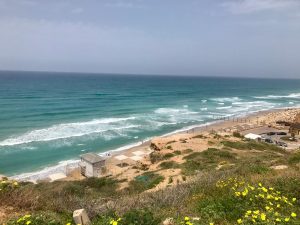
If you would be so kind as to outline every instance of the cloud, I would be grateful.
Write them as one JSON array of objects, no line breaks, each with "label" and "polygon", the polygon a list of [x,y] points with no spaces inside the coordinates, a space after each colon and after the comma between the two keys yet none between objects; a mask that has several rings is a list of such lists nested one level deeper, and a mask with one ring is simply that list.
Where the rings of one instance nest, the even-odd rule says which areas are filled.
[{"label": "cloud", "polygon": [[70,11],[75,14],[79,14],[83,12],[84,10],[81,8],[75,8]]},{"label": "cloud", "polygon": [[142,8],[145,7],[141,5],[139,1],[135,0],[137,1],[132,1],[116,0],[111,0],[104,5],[110,7],[123,8]]},{"label": "cloud", "polygon": [[234,14],[246,14],[270,10],[280,10],[290,8],[296,6],[300,6],[300,4],[299,0],[233,0],[225,2],[224,2],[220,5],[225,8],[229,11]]}]

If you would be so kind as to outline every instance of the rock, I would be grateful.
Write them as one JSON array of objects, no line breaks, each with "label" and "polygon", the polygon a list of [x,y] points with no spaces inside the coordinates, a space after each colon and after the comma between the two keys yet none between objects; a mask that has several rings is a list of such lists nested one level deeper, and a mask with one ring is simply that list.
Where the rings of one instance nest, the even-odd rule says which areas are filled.
[{"label": "rock", "polygon": [[279,165],[277,166],[273,166],[270,168],[277,170],[281,170],[286,169],[289,167],[285,165]]},{"label": "rock", "polygon": [[91,223],[89,218],[85,210],[86,209],[78,209],[80,210],[75,210],[73,213],[73,219],[75,223],[75,224],[86,225],[90,225]]},{"label": "rock", "polygon": [[172,218],[167,218],[167,219],[163,221],[163,225],[174,225],[174,219]]}]

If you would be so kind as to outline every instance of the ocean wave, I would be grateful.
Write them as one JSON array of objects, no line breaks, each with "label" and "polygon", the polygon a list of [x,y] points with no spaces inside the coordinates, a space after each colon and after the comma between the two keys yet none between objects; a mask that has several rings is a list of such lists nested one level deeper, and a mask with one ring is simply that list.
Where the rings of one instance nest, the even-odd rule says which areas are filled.
[{"label": "ocean wave", "polygon": [[291,93],[293,94],[283,95],[273,95],[261,96],[257,96],[253,98],[260,99],[274,99],[289,98],[296,98],[296,99],[300,98],[300,93]]},{"label": "ocean wave", "polygon": [[[60,162],[55,165],[46,167],[41,170],[39,170],[34,172],[24,173],[12,176],[11,178],[22,181],[30,181],[35,182],[35,181],[47,178],[50,175],[56,173],[65,173],[67,168],[71,169],[72,168],[77,168],[80,161],[81,160],[75,159],[70,159],[72,160],[68,160],[62,161]],[[108,154],[107,153],[124,151],[131,148],[136,147],[150,140],[150,138],[148,138],[138,142],[133,143],[114,149],[108,150],[104,152],[97,154],[99,155],[103,157],[104,157]]]},{"label": "ocean wave", "polygon": [[229,109],[233,107],[231,106],[225,106],[223,107],[216,107],[216,109],[219,109],[217,110],[222,109]]},{"label": "ocean wave", "polygon": [[48,128],[35,130],[28,132],[17,137],[12,137],[7,139],[0,142],[0,146],[10,146],[30,143],[33,142],[51,141],[53,140],[70,138],[74,137],[78,137],[95,133],[101,133],[109,131],[114,131],[118,132],[120,130],[128,129],[137,127],[137,125],[127,124],[127,120],[134,120],[136,117],[129,117],[125,118],[112,118],[98,119],[85,122],[71,123],[60,124],[52,126]]},{"label": "ocean wave", "polygon": [[238,97],[226,97],[222,98],[223,97],[219,98],[212,98],[211,100],[219,102],[234,102],[242,100]]},{"label": "ocean wave", "polygon": [[182,109],[170,108],[159,108],[154,111],[157,114],[174,115],[183,115],[198,114],[198,112],[188,110],[187,108]]}]

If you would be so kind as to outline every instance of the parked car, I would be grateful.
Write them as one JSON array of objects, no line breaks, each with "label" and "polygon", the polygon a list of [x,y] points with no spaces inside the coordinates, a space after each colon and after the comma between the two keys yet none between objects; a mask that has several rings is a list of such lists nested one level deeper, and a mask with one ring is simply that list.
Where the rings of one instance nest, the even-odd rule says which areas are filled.
[{"label": "parked car", "polygon": [[286,143],[282,142],[278,141],[280,142],[277,142],[277,145],[284,147],[288,147],[288,145]]},{"label": "parked car", "polygon": [[265,141],[267,143],[273,143],[272,139],[266,138]]}]

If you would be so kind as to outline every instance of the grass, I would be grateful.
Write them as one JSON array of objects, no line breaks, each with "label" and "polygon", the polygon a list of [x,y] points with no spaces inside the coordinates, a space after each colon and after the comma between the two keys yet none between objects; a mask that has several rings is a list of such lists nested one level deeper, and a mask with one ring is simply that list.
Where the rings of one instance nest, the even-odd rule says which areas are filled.
[{"label": "grass", "polygon": [[211,170],[216,168],[218,164],[222,161],[227,160],[231,162],[235,161],[236,158],[235,154],[228,151],[226,151],[214,148],[209,148],[205,151],[201,152],[194,152],[182,158],[186,160],[181,166],[183,175],[193,175],[200,171],[207,170]]},{"label": "grass", "polygon": [[294,164],[300,163],[300,152],[296,152],[296,153],[291,155],[288,159],[288,163],[293,165]]},{"label": "grass", "polygon": [[[244,198],[236,198],[231,188],[217,188],[216,183],[221,180],[223,181],[233,177],[238,177],[248,183],[255,185],[261,182],[267,187],[273,187],[289,199],[295,196],[297,200],[289,211],[283,211],[282,215],[294,211],[300,216],[300,194],[299,190],[300,182],[300,151],[288,153],[274,146],[265,144],[239,141],[235,143],[228,141],[223,143],[224,149],[210,148],[202,152],[194,152],[190,149],[182,151],[185,162],[180,164],[170,160],[159,163],[160,171],[164,169],[178,168],[182,169],[182,180],[176,176],[164,178],[156,172],[145,172],[129,182],[129,187],[119,191],[121,181],[110,178],[91,178],[79,181],[59,181],[51,183],[42,183],[35,185],[28,183],[21,183],[18,187],[8,188],[0,192],[0,209],[10,208],[14,210],[11,222],[6,224],[15,225],[19,215],[32,214],[32,225],[42,224],[65,225],[71,221],[73,209],[85,208],[92,221],[92,225],[108,225],[112,220],[122,216],[123,221],[117,225],[122,225],[126,224],[155,225],[161,224],[163,220],[169,217],[174,218],[174,225],[184,224],[183,220],[185,216],[198,217],[200,221],[191,221],[195,225],[199,225],[213,223],[217,225],[237,224],[237,220],[250,208],[264,210],[262,206],[263,200],[252,203]],[[270,169],[271,164],[276,166],[278,162],[291,165],[288,170],[282,170],[278,171]],[[162,190],[147,192],[146,191],[155,187],[165,179],[167,179],[168,187]],[[157,162],[164,160],[164,156],[156,151],[151,158]],[[235,165],[222,170],[216,170],[217,165]],[[244,151],[248,149],[254,149],[260,151]],[[245,221],[244,225],[250,225],[251,223]],[[284,224],[296,224],[292,222]],[[175,150],[172,154],[176,155]]]},{"label": "grass", "polygon": [[177,155],[181,155],[181,151],[177,150],[173,152],[175,153],[173,154]]},{"label": "grass", "polygon": [[245,137],[238,132],[233,132],[233,137],[240,138],[242,138]]},{"label": "grass", "polygon": [[175,154],[171,153],[166,153],[163,157],[163,159],[169,159],[175,156]]},{"label": "grass", "polygon": [[139,193],[149,189],[153,188],[165,179],[160,175],[153,172],[147,172],[143,174],[136,177],[135,178],[134,180],[129,183],[129,191],[133,192],[137,192]]},{"label": "grass", "polygon": [[201,134],[199,135],[194,136],[191,138],[195,138],[206,139],[207,137]]},{"label": "grass", "polygon": [[179,164],[173,161],[164,161],[166,162],[162,162],[159,166],[160,168],[164,169],[179,168]]},{"label": "grass", "polygon": [[240,150],[258,150],[262,151],[265,150],[269,150],[279,152],[285,152],[283,149],[275,145],[269,144],[263,142],[249,141],[244,142],[238,141],[239,142],[231,141],[223,141],[222,144],[226,147],[232,148]]},{"label": "grass", "polygon": [[186,149],[181,152],[184,154],[188,154],[194,151],[191,149]]}]

